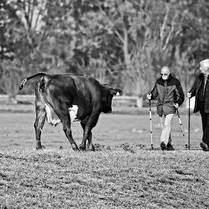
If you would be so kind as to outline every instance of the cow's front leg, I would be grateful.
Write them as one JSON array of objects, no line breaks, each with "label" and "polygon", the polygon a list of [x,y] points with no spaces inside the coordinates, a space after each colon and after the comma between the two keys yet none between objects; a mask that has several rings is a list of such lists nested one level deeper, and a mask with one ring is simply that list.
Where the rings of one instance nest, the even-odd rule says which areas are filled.
[{"label": "cow's front leg", "polygon": [[92,129],[96,124],[98,120],[99,116],[99,114],[97,113],[92,115],[86,120],[81,122],[81,125],[83,129],[83,139],[81,144],[80,144],[79,148],[83,150],[86,150],[86,141],[88,140],[87,148],[93,151],[95,150],[94,145],[92,143],[92,133],[91,131]]},{"label": "cow's front leg", "polygon": [[79,147],[81,150],[86,150],[86,145],[87,135],[83,134],[83,138],[81,144],[80,143]]},{"label": "cow's front leg", "polygon": [[90,132],[89,136],[87,138],[88,143],[87,144],[87,150],[95,151],[95,148],[92,142],[92,132]]},{"label": "cow's front leg", "polygon": [[[80,149],[85,150],[85,149],[94,151],[95,149],[93,144],[92,143],[92,132],[90,131],[89,135],[88,133],[86,137],[84,134],[83,139],[83,140],[80,146],[79,145]],[[83,133],[84,131],[85,133],[86,121],[83,121],[82,120],[81,125],[83,129]],[[88,141],[87,146],[86,145],[86,140]]]},{"label": "cow's front leg", "polygon": [[[83,138],[82,142],[79,147],[81,150],[88,150],[95,151],[95,148],[92,142],[92,134],[90,131],[88,134],[88,131],[84,131]],[[86,142],[87,140],[87,144],[86,146]]]},{"label": "cow's front leg", "polygon": [[44,148],[41,144],[41,134],[45,121],[46,115],[44,106],[36,106],[36,119],[34,124],[36,139],[36,149],[40,149]]}]

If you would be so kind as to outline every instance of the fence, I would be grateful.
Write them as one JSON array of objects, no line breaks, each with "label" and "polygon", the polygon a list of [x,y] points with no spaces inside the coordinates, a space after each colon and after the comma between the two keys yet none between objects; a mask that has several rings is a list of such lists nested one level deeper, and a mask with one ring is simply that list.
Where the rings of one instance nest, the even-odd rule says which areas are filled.
[{"label": "fence", "polygon": [[[141,97],[133,96],[116,96],[114,97],[113,98],[112,105],[116,107],[136,107],[140,108],[142,107],[142,103],[143,99]],[[18,102],[18,103],[27,104],[33,104],[34,102],[34,95],[17,95],[16,98]],[[8,96],[6,95],[0,95],[0,103],[6,103],[8,100]]]},{"label": "fence", "polygon": [[[112,103],[113,107],[132,107],[139,108],[146,107],[148,106],[147,101],[141,97],[133,96],[114,96],[113,99]],[[33,95],[17,95],[16,98],[19,104],[33,104],[34,102],[35,96]],[[8,102],[8,96],[6,95],[0,95],[0,103],[4,103],[4,104]],[[190,105],[191,111],[193,110],[195,102],[195,98],[194,96],[191,100]],[[186,108],[187,110],[188,108],[188,98],[186,98],[184,103]],[[156,101],[152,101],[152,105],[155,106],[156,106]]]}]

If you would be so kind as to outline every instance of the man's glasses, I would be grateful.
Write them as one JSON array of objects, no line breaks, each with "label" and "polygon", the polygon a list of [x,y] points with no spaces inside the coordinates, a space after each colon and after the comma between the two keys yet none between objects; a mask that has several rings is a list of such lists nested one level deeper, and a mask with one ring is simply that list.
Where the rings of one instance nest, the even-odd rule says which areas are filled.
[{"label": "man's glasses", "polygon": [[161,73],[162,77],[164,75],[166,76],[169,75],[165,73]]}]

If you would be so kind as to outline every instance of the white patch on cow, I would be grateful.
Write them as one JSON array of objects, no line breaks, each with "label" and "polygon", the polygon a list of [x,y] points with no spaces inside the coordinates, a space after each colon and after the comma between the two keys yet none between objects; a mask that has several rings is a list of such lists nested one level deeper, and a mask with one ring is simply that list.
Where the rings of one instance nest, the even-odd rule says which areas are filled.
[{"label": "white patch on cow", "polygon": [[[47,117],[47,121],[50,125],[54,125],[55,126],[61,122],[61,121],[53,110],[49,105],[45,104],[45,108]],[[69,114],[70,116],[71,122],[78,122],[79,120],[77,118],[78,107],[77,105],[73,105],[72,107],[67,110],[69,110]]]},{"label": "white patch on cow", "polygon": [[61,122],[60,119],[56,118],[53,118],[53,113],[55,116],[55,114],[52,109],[49,105],[45,104],[45,107],[47,118],[48,123],[55,126]]},{"label": "white patch on cow", "polygon": [[69,107],[69,112],[71,120],[71,122],[75,122],[79,121],[77,118],[78,106],[77,105],[73,105],[70,109]]}]

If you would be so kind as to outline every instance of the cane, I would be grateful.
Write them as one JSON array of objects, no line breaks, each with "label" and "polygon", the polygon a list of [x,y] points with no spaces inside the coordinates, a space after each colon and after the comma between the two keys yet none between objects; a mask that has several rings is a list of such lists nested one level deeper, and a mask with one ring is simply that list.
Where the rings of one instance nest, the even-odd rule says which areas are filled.
[{"label": "cane", "polygon": [[189,96],[188,107],[188,147],[187,147],[189,151],[190,149],[190,98]]},{"label": "cane", "polygon": [[[178,117],[181,130],[184,140],[185,140],[185,136],[183,128],[183,126],[180,116],[178,109],[176,107],[176,112]],[[185,147],[187,150],[188,145],[187,147],[187,143],[185,143]]]},{"label": "cane", "polygon": [[150,126],[150,130],[151,144],[151,150],[153,150],[153,142],[152,129],[152,116],[151,105],[151,101],[149,98],[149,112]]}]

